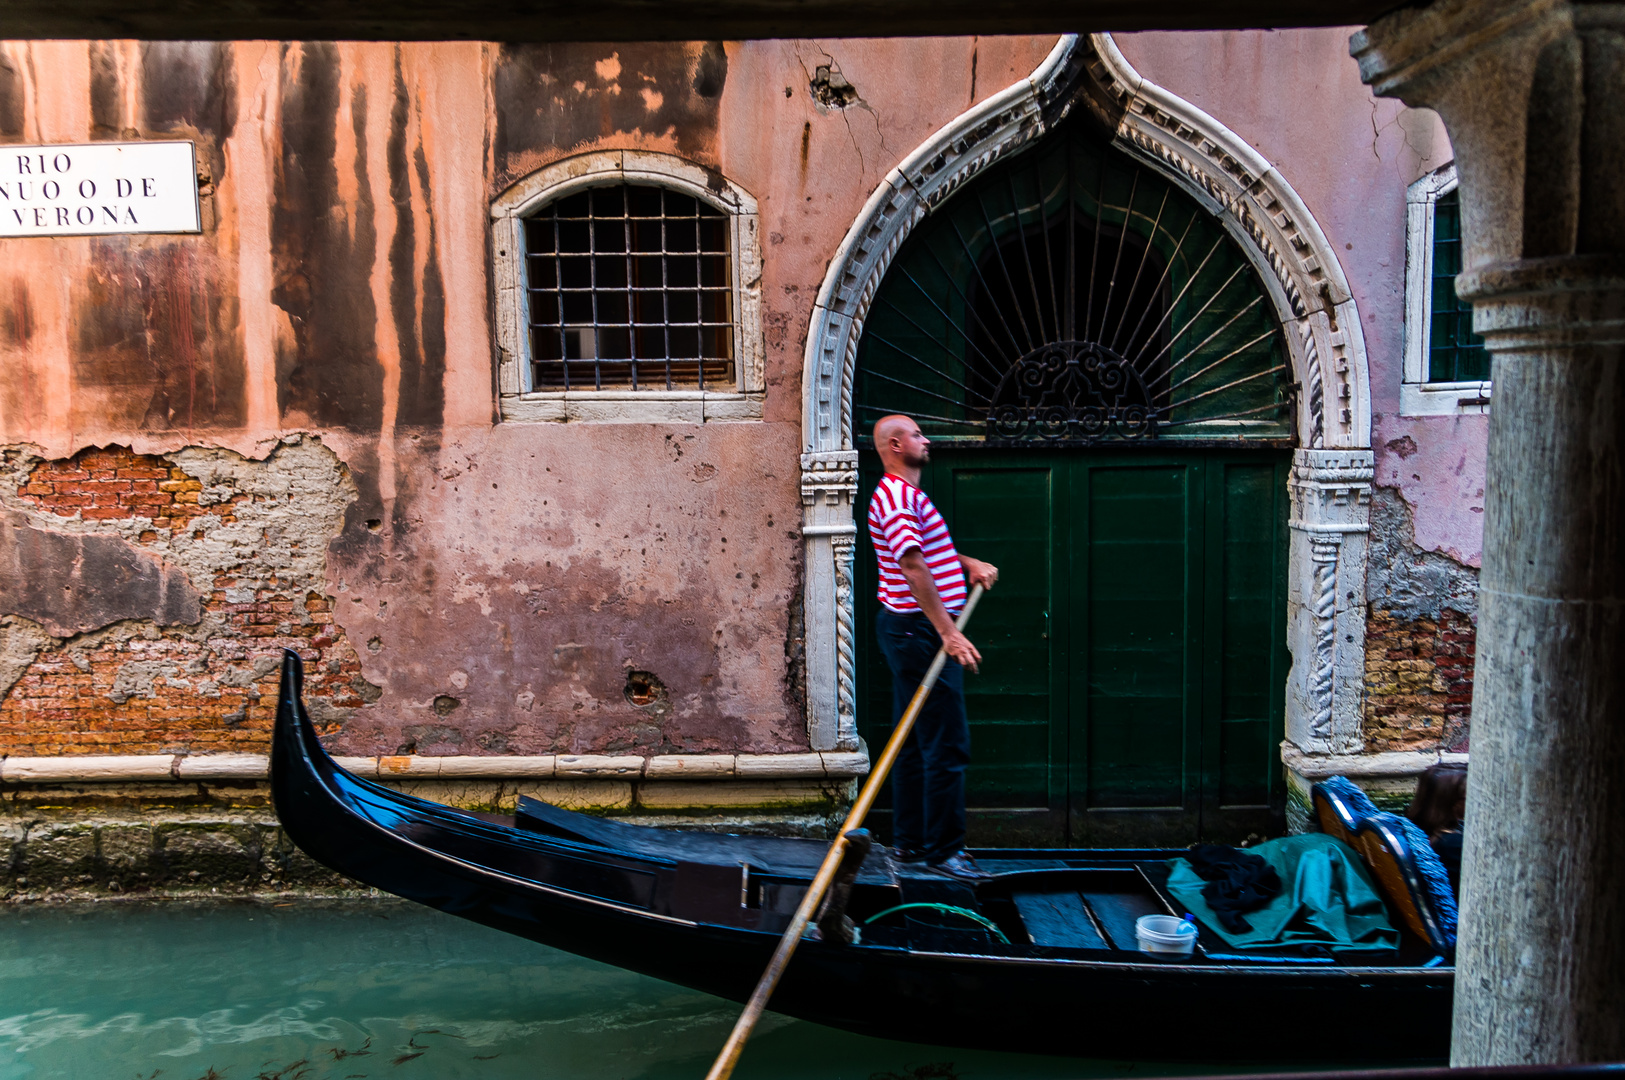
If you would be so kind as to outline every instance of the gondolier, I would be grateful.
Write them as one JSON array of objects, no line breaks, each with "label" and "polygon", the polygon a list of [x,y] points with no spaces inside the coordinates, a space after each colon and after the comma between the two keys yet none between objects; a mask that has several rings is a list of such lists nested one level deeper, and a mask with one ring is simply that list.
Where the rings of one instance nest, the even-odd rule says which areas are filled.
[{"label": "gondolier", "polygon": [[962,686],[964,667],[976,671],[981,658],[975,646],[954,626],[954,618],[965,604],[968,586],[992,587],[998,577],[996,566],[957,553],[944,520],[919,486],[922,468],[929,460],[930,441],[911,417],[890,414],[876,422],[873,442],[886,470],[868,505],[868,526],[879,568],[877,637],[893,677],[893,724],[898,721],[940,647],[949,658],[892,770],[894,855],[903,862],[923,862],[944,874],[972,881],[989,877],[965,851],[966,829],[965,769],[970,759],[969,733]]}]

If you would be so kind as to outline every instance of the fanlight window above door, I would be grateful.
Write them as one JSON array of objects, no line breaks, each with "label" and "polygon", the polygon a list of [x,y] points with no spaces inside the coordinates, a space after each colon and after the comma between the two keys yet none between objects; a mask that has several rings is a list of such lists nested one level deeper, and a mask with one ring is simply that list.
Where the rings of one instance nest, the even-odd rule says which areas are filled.
[{"label": "fanlight window above door", "polygon": [[1100,143],[1076,121],[1036,147],[989,170],[944,203],[912,235],[882,281],[863,332],[857,363],[855,419],[861,432],[883,413],[906,412],[935,439],[1000,446],[1145,440],[1290,442],[1293,382],[1277,315],[1253,266],[1216,218],[1163,175]]}]

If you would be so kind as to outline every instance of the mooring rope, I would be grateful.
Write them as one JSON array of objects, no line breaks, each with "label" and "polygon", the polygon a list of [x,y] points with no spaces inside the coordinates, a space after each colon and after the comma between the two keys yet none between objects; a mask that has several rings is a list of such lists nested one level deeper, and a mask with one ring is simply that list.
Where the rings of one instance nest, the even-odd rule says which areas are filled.
[{"label": "mooring rope", "polygon": [[898,905],[884,910],[864,920],[864,926],[872,923],[888,915],[910,909],[929,909],[970,919],[995,935],[1002,944],[1010,945],[1009,940],[996,924],[981,914],[971,910],[951,905],[929,902],[914,902]]}]

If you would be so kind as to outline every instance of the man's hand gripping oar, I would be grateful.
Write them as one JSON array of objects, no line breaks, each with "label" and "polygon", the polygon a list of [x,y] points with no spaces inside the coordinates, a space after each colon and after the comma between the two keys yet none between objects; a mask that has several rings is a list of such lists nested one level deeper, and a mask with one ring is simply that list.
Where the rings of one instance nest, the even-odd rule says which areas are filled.
[{"label": "man's hand gripping oar", "polygon": [[[861,826],[948,659],[946,652],[940,648],[866,781],[780,941],[768,965],[732,1031],[730,1037],[708,1073],[707,1080],[728,1080],[754,1027],[758,1021],[820,903],[835,877],[849,844],[848,834]],[[984,590],[982,585],[974,586],[955,625],[963,630]]]}]

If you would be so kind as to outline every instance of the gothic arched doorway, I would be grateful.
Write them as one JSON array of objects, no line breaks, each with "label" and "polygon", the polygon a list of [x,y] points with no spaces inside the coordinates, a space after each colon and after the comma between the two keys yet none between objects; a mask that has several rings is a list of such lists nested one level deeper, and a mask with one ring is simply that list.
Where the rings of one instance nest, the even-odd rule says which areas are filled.
[{"label": "gothic arched doorway", "polygon": [[[982,675],[966,680],[975,749],[970,779],[973,842],[1091,845],[1182,843],[1202,837],[1233,839],[1279,829],[1285,802],[1279,759],[1286,685],[1287,487],[1296,414],[1290,356],[1277,313],[1253,264],[1217,218],[1181,188],[1099,136],[1091,117],[1079,114],[1031,147],[977,174],[916,226],[880,281],[857,347],[852,427],[860,458],[858,513],[879,475],[866,432],[878,415],[900,411],[916,417],[935,443],[924,481],[964,552],[999,563],[1004,576],[970,631],[986,658]],[[889,683],[869,632],[875,611],[873,555],[860,528],[857,554],[857,725],[872,747],[882,744],[889,725]]]}]

